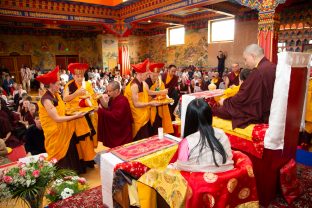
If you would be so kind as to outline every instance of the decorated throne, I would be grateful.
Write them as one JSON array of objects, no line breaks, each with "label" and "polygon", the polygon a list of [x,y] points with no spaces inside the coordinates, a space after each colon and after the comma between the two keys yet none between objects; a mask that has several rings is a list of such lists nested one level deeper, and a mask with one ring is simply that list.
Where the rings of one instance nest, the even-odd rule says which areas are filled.
[{"label": "decorated throne", "polygon": [[[291,160],[295,158],[298,140],[299,130],[304,121],[303,107],[307,91],[308,75],[308,70],[307,66],[311,63],[311,55],[309,54],[290,52],[283,52],[278,54],[278,62],[274,87],[273,99],[271,105],[271,113],[269,119],[269,125],[265,124],[260,124],[248,126],[244,129],[231,129],[231,121],[222,120],[218,118],[214,118],[213,126],[223,129],[229,137],[233,149],[239,150],[247,154],[252,161],[257,184],[258,193],[261,205],[268,205],[274,199],[279,188],[279,183],[280,169]],[[183,135],[184,122],[187,105],[193,99],[206,96],[203,92],[201,95],[191,94],[182,96],[181,129]]]}]

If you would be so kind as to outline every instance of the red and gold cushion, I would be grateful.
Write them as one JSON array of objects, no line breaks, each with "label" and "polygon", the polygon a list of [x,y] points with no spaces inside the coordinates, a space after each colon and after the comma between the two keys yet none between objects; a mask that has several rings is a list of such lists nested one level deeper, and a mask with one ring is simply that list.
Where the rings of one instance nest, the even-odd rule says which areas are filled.
[{"label": "red and gold cushion", "polygon": [[233,170],[220,173],[197,173],[180,171],[188,183],[188,195],[186,201],[186,207],[259,207],[255,178],[253,172],[252,164],[248,156],[238,151],[233,151],[234,168]]}]

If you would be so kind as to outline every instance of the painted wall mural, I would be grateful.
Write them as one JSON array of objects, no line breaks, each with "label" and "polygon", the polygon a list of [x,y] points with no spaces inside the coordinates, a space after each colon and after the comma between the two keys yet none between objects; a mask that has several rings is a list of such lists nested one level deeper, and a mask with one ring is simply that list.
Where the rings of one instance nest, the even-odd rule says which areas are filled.
[{"label": "painted wall mural", "polygon": [[60,36],[41,36],[19,35],[0,35],[1,42],[0,45],[0,55],[3,56],[8,55],[13,52],[16,52],[22,55],[31,55],[32,61],[32,66],[38,68],[45,70],[49,70],[55,67],[55,55],[79,55],[80,60],[88,63],[92,66],[102,66],[103,64],[101,53],[102,53],[101,36],[96,37],[80,38],[64,38]]},{"label": "painted wall mural", "polygon": [[217,67],[217,56],[219,49],[227,53],[226,66],[230,67],[232,63],[237,62],[242,66],[244,65],[242,56],[244,48],[249,44],[253,43],[257,43],[257,29],[258,25],[257,21],[252,21],[240,22],[236,22],[235,37],[235,42],[216,43],[208,44],[208,28],[200,29],[186,30],[185,37],[185,44],[183,45],[166,47],[166,35],[162,34],[153,36],[133,36],[129,37],[130,59],[132,64],[142,61],[146,58],[150,58],[152,60],[166,63],[167,65],[172,64],[179,66],[185,66],[194,65],[204,67]]}]

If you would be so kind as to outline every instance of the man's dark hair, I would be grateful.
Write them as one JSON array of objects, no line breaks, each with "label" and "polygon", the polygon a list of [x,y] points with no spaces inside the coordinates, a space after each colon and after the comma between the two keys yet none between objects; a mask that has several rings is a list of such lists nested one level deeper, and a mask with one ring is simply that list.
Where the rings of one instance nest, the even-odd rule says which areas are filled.
[{"label": "man's dark hair", "polygon": [[175,68],[177,68],[176,65],[171,64],[171,66],[170,64],[168,68],[170,69],[174,67]]},{"label": "man's dark hair", "polygon": [[240,80],[245,81],[248,77],[252,70],[248,69],[242,69],[240,72],[240,76],[239,74],[240,78],[239,76]]}]

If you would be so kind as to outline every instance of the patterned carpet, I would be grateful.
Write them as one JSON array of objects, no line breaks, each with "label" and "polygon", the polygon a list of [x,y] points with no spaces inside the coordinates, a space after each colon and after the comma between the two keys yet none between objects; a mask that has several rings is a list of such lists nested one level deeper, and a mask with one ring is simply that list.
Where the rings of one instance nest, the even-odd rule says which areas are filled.
[{"label": "patterned carpet", "polygon": [[[288,205],[282,196],[277,197],[275,201],[274,200],[268,208],[312,208],[312,167],[302,165],[298,164],[297,169],[298,177],[302,186],[303,191],[303,195],[298,198],[290,205]],[[63,200],[49,206],[51,208],[59,208],[63,207],[70,208],[104,208],[102,201],[101,185],[69,198],[67,200]]]}]

